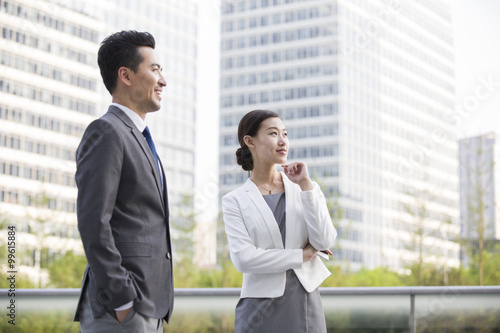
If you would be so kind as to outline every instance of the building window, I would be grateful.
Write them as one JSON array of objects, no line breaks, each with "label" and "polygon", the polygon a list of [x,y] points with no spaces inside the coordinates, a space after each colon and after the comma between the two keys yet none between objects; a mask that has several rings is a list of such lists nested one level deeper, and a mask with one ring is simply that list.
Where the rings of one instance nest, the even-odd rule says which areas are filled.
[{"label": "building window", "polygon": [[237,47],[238,49],[245,48],[245,39],[246,38],[242,37],[238,39],[237,42]]},{"label": "building window", "polygon": [[269,79],[269,76],[267,72],[264,72],[260,74],[260,82],[261,84],[265,83],[268,83]]},{"label": "building window", "polygon": [[269,100],[269,96],[268,92],[261,92],[260,95],[260,102],[263,103],[267,103]]},{"label": "building window", "polygon": [[223,101],[222,103],[223,107],[231,107],[233,105],[232,100],[232,96],[225,96],[227,97],[223,97]]},{"label": "building window", "polygon": [[275,14],[273,14],[273,24],[280,24],[281,22],[281,14],[279,13]]},{"label": "building window", "polygon": [[261,18],[261,22],[260,22],[261,27],[264,27],[268,25],[269,23],[269,17],[267,16],[262,16]]},{"label": "building window", "polygon": [[273,101],[276,102],[281,100],[281,92],[280,90],[276,90],[274,91],[273,92]]},{"label": "building window", "polygon": [[281,61],[281,52],[273,52],[273,62],[275,62],[276,63]]},{"label": "building window", "polygon": [[244,30],[245,28],[245,21],[244,19],[240,19],[239,21],[238,19],[238,30]]},{"label": "building window", "polygon": [[273,43],[276,44],[280,43],[281,41],[281,33],[277,32],[278,33],[273,33]]},{"label": "building window", "polygon": [[245,85],[245,75],[239,75],[237,78],[237,86],[240,87]]},{"label": "building window", "polygon": [[281,72],[279,71],[273,71],[273,82],[277,82],[281,81]]},{"label": "building window", "polygon": [[261,35],[261,37],[260,44],[263,45],[267,45],[269,42],[269,37],[266,33],[265,35]]},{"label": "building window", "polygon": [[255,47],[257,44],[257,40],[256,36],[250,36],[249,38],[248,45],[249,43],[249,47]]},{"label": "building window", "polygon": [[256,94],[255,93],[251,93],[250,95],[249,93],[248,100],[248,104],[256,104],[257,102]]},{"label": "building window", "polygon": [[262,55],[261,53],[261,59],[260,63],[263,64],[268,64],[269,60],[269,57],[267,53],[263,53]]},{"label": "building window", "polygon": [[257,63],[257,59],[256,55],[250,55],[249,58],[249,66],[255,66]]},{"label": "building window", "polygon": [[248,77],[248,85],[255,85],[257,80],[256,79],[256,74],[250,74]]},{"label": "building window", "polygon": [[245,66],[245,57],[243,56],[239,56],[237,59],[237,67],[240,68]]},{"label": "building window", "polygon": [[236,104],[239,106],[240,106],[244,105],[244,101],[245,101],[244,95],[239,95],[237,96],[237,100]]}]

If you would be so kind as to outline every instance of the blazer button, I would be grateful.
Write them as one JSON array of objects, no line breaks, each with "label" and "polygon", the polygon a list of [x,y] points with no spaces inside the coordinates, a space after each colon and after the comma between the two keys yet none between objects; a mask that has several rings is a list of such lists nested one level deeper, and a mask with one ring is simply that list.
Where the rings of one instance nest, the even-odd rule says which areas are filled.
[{"label": "blazer button", "polygon": [[171,255],[170,252],[167,252],[166,257],[167,259],[171,259]]}]

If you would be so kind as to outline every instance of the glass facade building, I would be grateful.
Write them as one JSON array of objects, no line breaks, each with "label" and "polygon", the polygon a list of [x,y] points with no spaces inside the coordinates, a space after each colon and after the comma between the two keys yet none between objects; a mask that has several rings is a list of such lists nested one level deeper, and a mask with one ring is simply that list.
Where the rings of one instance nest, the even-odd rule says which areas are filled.
[{"label": "glass facade building", "polygon": [[[194,197],[195,173],[195,143],[197,67],[198,2],[194,0],[161,2],[117,0],[75,2],[0,0],[0,215],[4,229],[6,225],[15,224],[20,238],[18,252],[26,271],[38,271],[42,257],[62,251],[73,250],[83,254],[76,223],[75,151],[87,125],[106,112],[112,99],[102,83],[96,59],[99,44],[108,34],[125,29],[151,32],[156,40],[156,51],[161,61],[167,83],[160,111],[147,117],[147,122],[153,135],[158,153],[163,162],[168,181],[170,205],[173,209],[172,216],[177,216],[174,208],[186,204],[186,197]],[[175,230],[171,236],[176,239]]]},{"label": "glass facade building", "polygon": [[87,125],[100,111],[99,72],[96,67],[96,50],[102,34],[98,20],[83,13],[49,2],[11,1],[1,0],[0,5],[0,28],[1,32],[0,53],[0,208],[3,233],[7,225],[15,225],[17,234],[17,264],[21,265],[20,272],[31,274],[33,279],[43,284],[44,278],[38,274],[47,256],[60,251],[72,250],[82,253],[81,244],[76,224],[76,189],[74,185],[75,159],[75,150]]},{"label": "glass facade building", "polygon": [[[491,247],[500,240],[500,209],[497,190],[500,186],[500,146],[498,142],[498,134],[493,132],[473,137],[464,138],[459,141],[460,187],[460,208],[461,238],[469,241],[471,246],[478,250],[481,237],[485,247]],[[464,251],[462,259],[468,262],[468,255]]]},{"label": "glass facade building", "polygon": [[236,165],[237,125],[243,114],[254,109],[269,109],[278,112],[286,125],[290,142],[289,161],[301,160],[308,163],[310,173],[323,188],[332,205],[332,216],[340,217],[335,223],[340,232],[336,258],[352,269],[384,266],[403,271],[411,264],[423,260],[446,266],[459,266],[459,245],[452,240],[459,234],[457,145],[454,124],[447,116],[454,108],[454,90],[453,45],[450,4],[447,0],[410,2],[391,1],[293,0],[247,0],[223,2],[221,26],[220,136],[219,140],[220,190],[223,195],[243,183],[249,175]]}]

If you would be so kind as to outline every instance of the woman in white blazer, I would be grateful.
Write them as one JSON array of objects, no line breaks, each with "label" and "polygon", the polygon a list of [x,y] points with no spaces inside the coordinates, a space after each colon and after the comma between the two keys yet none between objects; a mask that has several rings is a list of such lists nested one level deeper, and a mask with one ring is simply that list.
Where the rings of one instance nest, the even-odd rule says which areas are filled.
[{"label": "woman in white blazer", "polygon": [[[331,274],[318,256],[319,251],[332,255],[329,248],[333,246],[337,234],[330,217],[325,198],[319,186],[310,179],[306,164],[299,162],[286,164],[289,145],[286,128],[277,113],[265,110],[255,110],[246,114],[239,123],[238,136],[240,147],[236,152],[238,164],[246,171],[251,171],[251,178],[241,187],[229,193],[222,198],[223,215],[231,259],[238,271],[243,272],[243,282],[240,299],[236,308],[235,332],[287,332],[326,332],[325,316],[317,288]],[[277,172],[276,163],[284,167],[284,172]]]}]

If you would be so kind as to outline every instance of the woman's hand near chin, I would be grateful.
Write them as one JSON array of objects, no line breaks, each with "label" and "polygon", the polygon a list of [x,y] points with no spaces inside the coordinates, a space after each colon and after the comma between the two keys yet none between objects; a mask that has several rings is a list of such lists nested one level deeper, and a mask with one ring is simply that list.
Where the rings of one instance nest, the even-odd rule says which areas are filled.
[{"label": "woman's hand near chin", "polygon": [[284,171],[288,178],[294,183],[299,185],[303,191],[311,190],[313,187],[312,181],[310,179],[307,166],[304,162],[295,162],[288,164],[283,164]]}]

